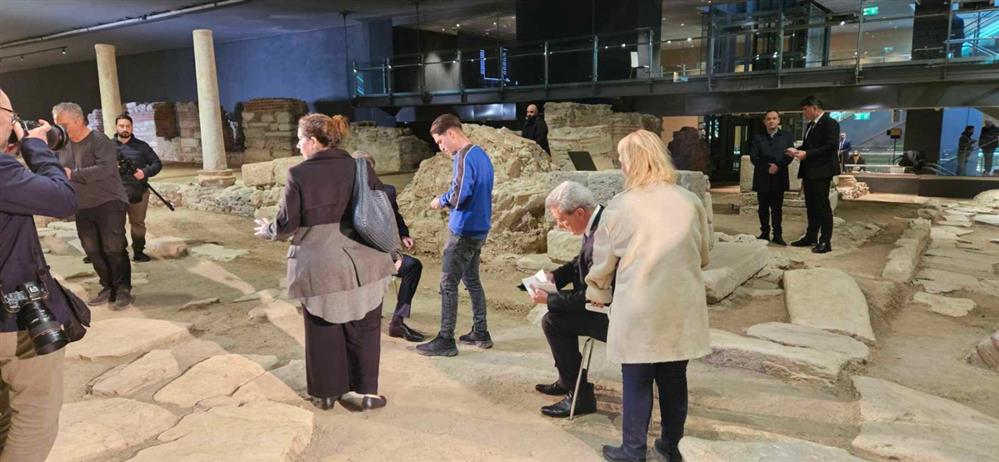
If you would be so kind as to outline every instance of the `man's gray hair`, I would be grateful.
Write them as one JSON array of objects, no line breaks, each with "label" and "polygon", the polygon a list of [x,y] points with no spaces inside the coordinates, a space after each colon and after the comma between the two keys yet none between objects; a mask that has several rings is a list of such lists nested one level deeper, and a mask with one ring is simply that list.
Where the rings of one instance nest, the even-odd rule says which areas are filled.
[{"label": "man's gray hair", "polygon": [[565,181],[553,189],[547,197],[545,203],[546,209],[555,209],[563,213],[571,213],[580,208],[591,211],[596,208],[596,200],[592,192],[586,187],[578,183],[571,181]]},{"label": "man's gray hair", "polygon": [[82,120],[86,121],[86,117],[84,114],[82,108],[78,104],[70,102],[63,102],[53,106],[52,111],[54,117],[61,113],[67,113],[75,116]]}]

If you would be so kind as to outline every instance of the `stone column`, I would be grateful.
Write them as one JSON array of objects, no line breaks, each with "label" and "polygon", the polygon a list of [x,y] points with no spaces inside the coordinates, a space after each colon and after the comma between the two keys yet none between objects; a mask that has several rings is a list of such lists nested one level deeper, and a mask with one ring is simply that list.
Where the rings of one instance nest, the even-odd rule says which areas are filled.
[{"label": "stone column", "polygon": [[103,125],[104,131],[106,135],[113,138],[116,133],[115,119],[122,111],[118,80],[115,51],[115,46],[107,44],[95,44],[96,57],[97,63]]},{"label": "stone column", "polygon": [[198,184],[227,186],[236,182],[232,171],[228,169],[221,122],[222,118],[220,106],[212,30],[204,29],[193,30],[193,36],[197,84],[199,116],[201,131],[203,170],[198,173]]}]

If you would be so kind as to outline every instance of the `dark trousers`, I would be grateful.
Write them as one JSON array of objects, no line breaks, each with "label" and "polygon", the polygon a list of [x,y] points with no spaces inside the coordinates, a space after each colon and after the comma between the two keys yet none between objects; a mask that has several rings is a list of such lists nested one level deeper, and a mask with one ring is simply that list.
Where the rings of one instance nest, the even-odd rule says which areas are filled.
[{"label": "dark trousers", "polygon": [[393,317],[395,322],[395,318],[409,318],[411,314],[411,304],[419,284],[422,274],[423,267],[421,261],[408,255],[403,255],[403,260],[397,275],[400,279],[400,284],[398,292],[397,303]]},{"label": "dark trousers", "polygon": [[127,207],[125,203],[114,200],[95,207],[78,210],[76,216],[77,231],[83,248],[98,275],[102,287],[114,291],[131,288],[131,270],[129,258],[126,250],[127,242],[125,231],[125,220]]},{"label": "dark trousers", "polygon": [[442,300],[440,337],[449,339],[453,338],[457,319],[458,295],[458,284],[461,280],[470,296],[473,314],[473,333],[487,333],[486,306],[485,293],[479,277],[480,251],[486,239],[476,239],[452,234],[447,242],[443,253],[440,291]]},{"label": "dark trousers", "polygon": [[132,243],[133,249],[137,252],[142,252],[145,246],[146,226],[145,221],[147,213],[150,193],[147,189],[140,202],[129,205],[127,209],[127,216],[130,227]]},{"label": "dark trousers", "polygon": [[784,190],[773,190],[769,191],[758,191],[758,214],[762,233],[766,234],[770,234],[772,222],[773,235],[778,237],[782,236],[782,210],[784,194]]},{"label": "dark trousers", "polygon": [[807,228],[805,237],[812,240],[818,238],[819,242],[831,243],[833,228],[833,214],[829,198],[831,178],[821,178],[819,179],[803,179],[802,186],[804,191],[807,216]]},{"label": "dark trousers", "polygon": [[651,417],[653,401],[653,381],[658,388],[663,440],[669,445],[676,446],[682,437],[688,408],[688,395],[686,375],[687,361],[642,364],[622,364],[623,386],[623,448],[630,457],[644,457],[646,453],[648,429]]},{"label": "dark trousers", "polygon": [[380,356],[380,327],[382,306],[380,305],[358,320],[340,324],[329,323],[304,309],[305,327],[305,349],[307,388],[309,395],[318,398],[334,398],[351,391],[363,394],[376,394],[378,390],[378,379]]},{"label": "dark trousers", "polygon": [[[601,341],[606,342],[608,327],[608,317],[604,314],[588,311],[581,306],[579,310],[554,312],[550,310],[542,319],[542,328],[552,352],[559,378],[557,383],[567,389],[573,389],[580,370],[582,360],[578,341],[579,337],[591,337]],[[587,383],[587,377],[584,371],[581,381],[582,385]]]},{"label": "dark trousers", "polygon": [[993,164],[993,157],[995,149],[994,147],[990,148],[982,148],[983,160],[983,174],[987,175],[991,173]]}]

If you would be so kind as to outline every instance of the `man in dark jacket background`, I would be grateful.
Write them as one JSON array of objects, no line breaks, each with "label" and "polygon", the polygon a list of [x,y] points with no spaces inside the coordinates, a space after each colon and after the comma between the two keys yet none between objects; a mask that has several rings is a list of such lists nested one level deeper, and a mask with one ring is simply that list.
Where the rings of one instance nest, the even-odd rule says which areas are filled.
[{"label": "man in dark jacket background", "polygon": [[759,239],[770,240],[771,222],[773,233],[772,242],[779,245],[787,245],[782,238],[782,209],[784,194],[789,188],[788,165],[794,160],[785,154],[786,150],[793,146],[793,137],[780,129],[780,113],[772,109],[764,115],[765,133],[754,134],[749,151],[750,159],[754,166],[753,185],[752,189],[758,193],[758,213],[761,232]]},{"label": "man in dark jacket background", "polygon": [[[25,134],[20,126],[13,126],[14,109],[7,95],[0,89],[0,140],[5,150],[0,156],[0,272],[3,294],[15,292],[19,285],[29,282],[42,282],[49,294],[45,304],[56,319],[65,325],[69,319],[69,304],[50,275],[40,244],[32,215],[41,215],[61,218],[73,215],[77,206],[75,193],[55,155],[46,144],[47,122]],[[63,381],[64,349],[37,356],[24,326],[19,326],[15,315],[4,316],[0,333],[0,437],[0,459],[23,462],[44,462],[58,434],[58,420],[63,398]],[[15,159],[17,146],[8,146],[7,142],[12,130],[16,133],[27,168]]]},{"label": "man in dark jacket background", "polygon": [[522,131],[522,137],[535,141],[544,151],[550,155],[550,150],[548,142],[548,128],[545,121],[539,112],[537,104],[529,104],[526,110],[526,118],[524,127]]},{"label": "man in dark jacket background", "polygon": [[999,129],[991,119],[986,119],[979,135],[979,146],[982,151],[983,159],[983,176],[991,176],[993,167],[993,156],[999,142]]},{"label": "man in dark jacket background", "polygon": [[[116,127],[117,133],[115,139],[118,157],[130,160],[137,169],[135,172],[127,172],[122,175],[122,181],[128,194],[130,203],[127,211],[127,215],[130,226],[133,251],[133,260],[137,262],[149,262],[151,258],[144,254],[146,230],[145,220],[147,212],[150,192],[149,191],[148,179],[158,174],[162,167],[162,163],[151,147],[143,141],[133,136],[133,119],[127,114],[120,114],[116,120]],[[140,197],[137,203],[132,201]]]},{"label": "man in dark jacket background", "polygon": [[[560,288],[572,284],[572,290],[560,290],[556,293],[549,294],[541,290],[535,290],[532,299],[537,304],[547,304],[549,310],[542,319],[542,327],[553,355],[559,379],[552,384],[538,384],[534,389],[545,394],[564,397],[560,402],[540,408],[543,415],[559,418],[569,417],[575,383],[580,371],[582,359],[578,346],[580,337],[590,337],[606,342],[609,321],[607,315],[586,309],[585,278],[592,264],[593,236],[599,224],[602,208],[597,204],[591,191],[580,184],[567,181],[554,188],[546,199],[546,207],[555,219],[556,226],[583,237],[580,253],[571,261],[547,274],[548,280]],[[575,414],[586,414],[596,412],[596,401],[593,385],[588,383],[585,371],[581,377]]]},{"label": "man in dark jacket background", "polygon": [[831,251],[831,243],[833,228],[833,215],[829,197],[832,178],[839,173],[837,154],[840,131],[839,123],[825,112],[823,102],[814,96],[809,96],[800,103],[804,117],[809,122],[806,126],[801,147],[797,149],[788,148],[787,155],[797,158],[800,162],[798,177],[802,179],[802,187],[805,197],[807,217],[807,228],[804,236],[790,245],[798,247],[813,246],[813,253],[826,253]]}]

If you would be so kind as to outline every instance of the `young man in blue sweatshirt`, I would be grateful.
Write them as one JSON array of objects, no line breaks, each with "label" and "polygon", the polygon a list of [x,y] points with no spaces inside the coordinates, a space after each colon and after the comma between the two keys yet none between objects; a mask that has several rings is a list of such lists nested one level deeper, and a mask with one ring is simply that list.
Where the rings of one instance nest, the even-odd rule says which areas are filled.
[{"label": "young man in blue sweatshirt", "polygon": [[416,346],[420,354],[430,356],[454,356],[458,354],[454,338],[458,301],[458,281],[463,281],[472,301],[473,323],[472,331],[458,338],[463,343],[490,349],[493,344],[487,329],[485,295],[479,276],[480,252],[490,229],[492,210],[491,199],[494,177],[493,166],[487,153],[479,146],[473,144],[463,131],[460,120],[452,114],[445,114],[438,117],[431,126],[430,132],[439,148],[453,159],[453,170],[451,187],[448,191],[432,200],[430,207],[435,210],[446,208],[450,210],[449,224],[450,236],[445,246],[442,260],[441,291],[442,302],[441,315],[441,326],[438,336],[429,342]]}]

